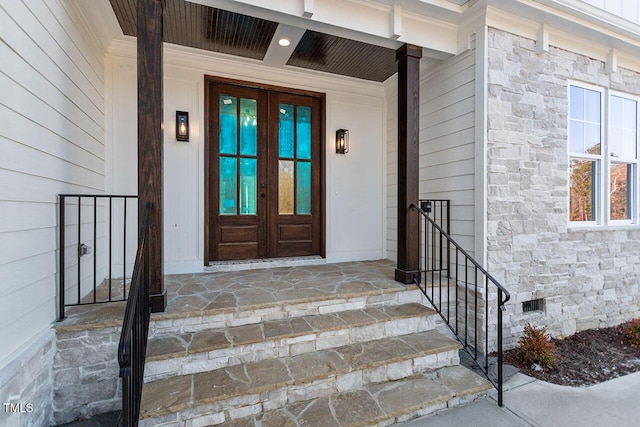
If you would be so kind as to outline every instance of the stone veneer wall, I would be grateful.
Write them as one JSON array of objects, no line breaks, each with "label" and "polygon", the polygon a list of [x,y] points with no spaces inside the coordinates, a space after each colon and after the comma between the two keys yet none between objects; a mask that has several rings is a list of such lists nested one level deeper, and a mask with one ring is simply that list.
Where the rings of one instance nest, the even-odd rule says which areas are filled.
[{"label": "stone veneer wall", "polygon": [[[543,54],[536,54],[535,41],[490,28],[488,44],[488,163],[487,260],[489,269],[513,294],[505,316],[505,345],[513,348],[526,321],[545,326],[553,336],[566,336],[580,330],[614,325],[635,317],[640,317],[640,226],[581,229],[568,229],[568,153],[567,144],[568,78],[636,95],[640,94],[640,74],[621,68],[615,73],[605,74],[603,62],[553,47]],[[540,312],[523,313],[521,301],[544,298],[544,309]]]},{"label": "stone veneer wall", "polygon": [[120,328],[114,327],[108,327],[87,331],[58,331],[57,340],[57,350],[53,364],[54,389],[53,398],[54,421],[58,424],[69,422],[79,417],[90,417],[97,414],[121,409],[122,405],[121,394],[121,382],[119,378],[119,366],[117,360],[118,345],[120,337]]},{"label": "stone veneer wall", "polygon": [[[37,337],[16,357],[0,370],[0,413],[0,427],[12,427],[16,426],[27,427],[36,427],[52,425],[52,400],[53,388],[52,367],[55,351],[55,334],[51,329]],[[13,412],[4,406],[5,403],[16,405]]]}]

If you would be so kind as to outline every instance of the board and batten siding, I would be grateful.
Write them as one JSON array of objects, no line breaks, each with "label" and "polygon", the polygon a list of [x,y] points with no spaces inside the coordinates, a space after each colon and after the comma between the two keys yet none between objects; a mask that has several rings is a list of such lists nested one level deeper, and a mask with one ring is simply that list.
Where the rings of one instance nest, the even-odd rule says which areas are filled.
[{"label": "board and batten siding", "polygon": [[[104,52],[84,26],[72,2],[60,0],[0,0],[0,175],[0,311],[0,372],[13,362],[28,345],[50,327],[56,317],[57,298],[58,222],[57,193],[100,193],[104,191]],[[0,384],[0,401],[9,402],[3,388],[7,384]],[[77,243],[67,247],[67,254],[75,253]],[[17,394],[20,390],[5,390]]]},{"label": "board and batten siding", "polygon": [[[447,199],[451,201],[450,229],[453,238],[473,256],[475,247],[475,58],[475,50],[468,50],[461,54],[440,62],[427,62],[421,71],[420,114],[420,159],[419,186],[421,199]],[[386,83],[388,116],[387,127],[387,237],[388,259],[397,260],[397,81],[395,77]]]}]

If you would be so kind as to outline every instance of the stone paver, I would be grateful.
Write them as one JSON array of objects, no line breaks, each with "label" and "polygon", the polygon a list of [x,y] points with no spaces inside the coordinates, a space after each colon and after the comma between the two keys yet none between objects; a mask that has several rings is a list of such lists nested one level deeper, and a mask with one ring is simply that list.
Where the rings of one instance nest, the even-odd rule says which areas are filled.
[{"label": "stone paver", "polygon": [[[370,342],[353,344],[328,350],[315,351],[297,356],[268,359],[253,363],[237,365],[211,371],[159,380],[146,384],[143,393],[143,418],[154,417],[159,408],[166,406],[165,390],[178,390],[174,395],[179,396],[182,401],[171,402],[171,407],[191,407],[216,402],[226,405],[228,400],[247,395],[256,395],[273,390],[290,387],[303,395],[325,390],[330,394],[337,389],[347,390],[362,384],[363,371],[385,366],[386,377],[381,378],[382,381],[399,378],[392,368],[394,362],[408,363],[409,369],[404,376],[411,376],[413,359],[418,359],[438,351],[436,346],[440,346],[450,353],[449,360],[438,360],[436,365],[430,367],[424,366],[423,369],[434,369],[457,363],[457,351],[461,346],[454,341],[448,340],[435,330],[413,334],[415,340],[424,340],[423,348],[419,350],[412,347],[403,342],[404,337],[390,337]],[[193,393],[185,393],[185,387],[193,382]],[[179,386],[175,386],[173,382],[179,382]],[[166,413],[161,409],[160,414]]]},{"label": "stone paver", "polygon": [[[338,426],[347,427],[375,425],[379,423],[400,421],[412,417],[416,414],[432,412],[446,407],[451,400],[466,398],[470,400],[491,389],[491,385],[485,380],[462,366],[455,366],[413,376],[399,381],[383,384],[368,385],[360,389],[289,405],[284,408],[268,412],[262,418],[262,427],[296,426],[315,427]],[[446,383],[440,380],[445,376],[438,373],[446,370],[454,379]],[[478,384],[482,386],[465,390],[466,384]]]},{"label": "stone paver", "polygon": [[[165,286],[168,298],[166,312],[152,315],[152,322],[191,317],[196,314],[207,315],[243,311],[287,304],[306,303],[332,300],[338,298],[347,299],[354,296],[363,297],[406,291],[406,287],[394,281],[394,264],[387,260],[380,260],[304,266],[271,268],[243,271],[169,275],[165,276]],[[86,330],[90,328],[113,327],[121,326],[125,302],[109,304],[69,307],[66,312],[67,318],[55,327],[61,331]],[[122,297],[122,281],[113,280],[112,284],[114,300]],[[99,287],[98,295],[103,296],[108,294],[108,287],[104,284]]]},{"label": "stone paver", "polygon": [[328,332],[343,329],[353,329],[358,327],[396,320],[424,317],[435,315],[434,311],[418,303],[409,303],[398,306],[388,306],[359,310],[351,310],[339,313],[281,319],[254,324],[188,333],[179,333],[165,334],[151,338],[149,342],[147,361],[151,362],[169,358],[182,357],[188,354],[195,354],[269,341],[288,340],[295,344],[295,338],[312,334],[316,337]]}]

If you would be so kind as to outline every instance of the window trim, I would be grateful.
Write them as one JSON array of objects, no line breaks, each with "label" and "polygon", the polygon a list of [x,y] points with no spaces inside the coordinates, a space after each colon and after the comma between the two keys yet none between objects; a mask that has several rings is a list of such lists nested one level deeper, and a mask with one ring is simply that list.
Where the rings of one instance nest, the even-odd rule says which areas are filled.
[{"label": "window trim", "polygon": [[[638,96],[583,82],[568,80],[567,89],[568,108],[567,113],[567,146],[566,144],[568,162],[567,175],[568,179],[567,218],[569,228],[581,229],[586,228],[627,226],[632,225],[636,226],[640,224],[639,212],[640,190],[639,178],[640,174],[640,96]],[[601,127],[600,132],[601,146],[600,155],[571,152],[571,90],[572,86],[601,93],[600,114]],[[610,143],[611,131],[610,127],[612,107],[611,109],[611,96],[632,100],[636,103],[636,160],[612,158],[610,154]],[[595,196],[593,201],[595,217],[594,221],[570,221],[571,181],[571,163],[573,159],[596,161],[596,173],[594,178]],[[610,194],[611,176],[611,166],[616,163],[632,165],[632,174],[629,193],[630,219],[616,220],[611,219],[611,199]]]}]

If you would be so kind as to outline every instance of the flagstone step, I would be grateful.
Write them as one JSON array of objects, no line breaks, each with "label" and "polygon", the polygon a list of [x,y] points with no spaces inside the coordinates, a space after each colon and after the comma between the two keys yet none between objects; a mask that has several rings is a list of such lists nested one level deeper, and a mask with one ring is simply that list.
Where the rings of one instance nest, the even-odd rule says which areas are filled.
[{"label": "flagstone step", "polygon": [[327,427],[384,426],[405,421],[432,413],[436,411],[465,404],[476,399],[493,388],[488,381],[462,366],[451,366],[427,372],[396,381],[378,384],[370,384],[356,390],[287,405],[286,407],[250,417],[233,419],[234,413],[227,411],[206,415],[199,419],[194,419],[190,426],[202,425],[203,420],[207,425],[214,425],[218,419],[221,425],[239,427],[279,427],[288,426]]},{"label": "flagstone step", "polygon": [[221,292],[205,310],[189,310],[188,304],[181,312],[152,316],[150,326],[150,337],[178,332],[184,333],[210,329],[239,326],[273,320],[304,316],[320,315],[350,310],[357,310],[388,305],[395,305],[413,302],[420,303],[423,297],[419,289],[413,287],[401,289],[395,288],[386,289],[372,288],[370,283],[351,282],[337,285],[336,293],[325,292],[312,289],[293,290],[286,298],[279,299],[255,289],[250,289],[243,293],[237,290],[234,294]]},{"label": "flagstone step", "polygon": [[435,311],[417,303],[409,303],[400,305],[384,306],[311,316],[304,316],[233,327],[216,329],[187,333],[173,333],[154,337],[149,341],[145,369],[145,382],[177,375],[184,375],[273,358],[296,355],[366,341],[430,330],[435,328],[438,316]]},{"label": "flagstone step", "polygon": [[190,423],[195,419],[222,412],[228,413],[231,419],[240,418],[282,408],[286,405],[355,390],[367,385],[406,378],[430,370],[457,365],[459,361],[458,351],[460,344],[433,330],[423,332],[354,344],[287,357],[231,366],[211,371],[173,377],[146,383],[143,390],[141,426],[180,425],[207,425]]}]

